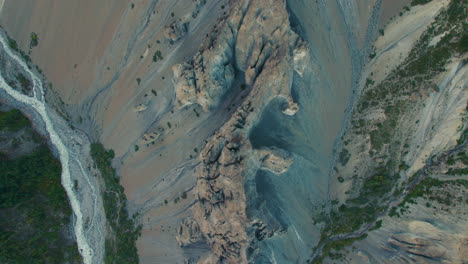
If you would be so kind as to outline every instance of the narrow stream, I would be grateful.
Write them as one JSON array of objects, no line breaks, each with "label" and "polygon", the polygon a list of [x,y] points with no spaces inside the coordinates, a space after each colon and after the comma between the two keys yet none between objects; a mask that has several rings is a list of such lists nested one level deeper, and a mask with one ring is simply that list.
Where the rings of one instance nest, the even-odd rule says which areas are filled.
[{"label": "narrow stream", "polygon": [[[66,192],[76,219],[74,229],[79,250],[85,264],[97,263],[101,262],[103,247],[102,234],[100,240],[89,242],[93,239],[86,233],[93,228],[101,234],[101,226],[96,227],[95,222],[85,224],[86,219],[92,219],[93,222],[98,211],[96,206],[98,202],[97,195],[94,185],[96,181],[90,181],[91,178],[85,170],[77,171],[73,170],[73,174],[78,173],[78,176],[74,175],[73,179],[80,178],[85,182],[89,182],[89,186],[83,188],[82,193],[74,190],[70,162],[76,162],[81,164],[78,157],[69,151],[68,144],[64,143],[64,134],[73,130],[64,131],[58,131],[48,112],[46,105],[42,83],[40,79],[29,69],[26,63],[15,54],[10,48],[4,34],[0,32],[0,41],[2,50],[11,58],[28,74],[33,82],[33,97],[25,95],[9,86],[5,80],[2,74],[0,74],[0,85],[1,91],[5,92],[16,101],[25,105],[40,115],[44,124],[51,143],[56,149],[62,166],[61,181]],[[88,201],[94,201],[94,205],[83,205],[83,197],[80,198],[84,192],[84,196],[95,196]],[[86,218],[88,213],[83,213],[83,206],[88,206],[92,208],[85,211],[92,211],[92,216]],[[68,136],[65,140],[71,140]],[[87,226],[92,226],[86,230]]]}]

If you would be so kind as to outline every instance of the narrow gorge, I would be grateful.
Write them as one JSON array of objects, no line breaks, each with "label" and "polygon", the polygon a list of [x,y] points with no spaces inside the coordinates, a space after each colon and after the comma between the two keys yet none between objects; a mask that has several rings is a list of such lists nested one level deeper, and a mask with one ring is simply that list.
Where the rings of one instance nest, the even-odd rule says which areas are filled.
[{"label": "narrow gorge", "polygon": [[34,129],[44,138],[61,165],[61,182],[72,210],[70,227],[84,263],[464,263],[468,257],[466,227],[467,183],[467,65],[466,0],[166,0],[104,1],[0,0],[0,102],[7,108],[19,109],[30,121]]}]

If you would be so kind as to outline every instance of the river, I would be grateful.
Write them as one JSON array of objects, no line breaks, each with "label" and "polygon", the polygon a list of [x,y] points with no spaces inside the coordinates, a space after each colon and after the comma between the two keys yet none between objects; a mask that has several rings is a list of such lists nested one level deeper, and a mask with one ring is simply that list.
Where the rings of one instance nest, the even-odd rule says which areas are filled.
[{"label": "river", "polygon": [[[92,177],[92,162],[89,156],[89,140],[82,132],[71,129],[67,122],[53,111],[46,103],[44,89],[41,79],[29,69],[27,64],[9,47],[7,39],[4,33],[0,31],[1,52],[5,53],[8,57],[28,74],[33,83],[33,96],[25,95],[9,86],[5,80],[4,73],[0,73],[0,96],[12,102],[13,106],[20,108],[27,112],[35,112],[42,120],[31,120],[36,127],[42,127],[55,151],[54,152],[62,164],[61,182],[65,190],[74,214],[74,231],[79,250],[85,264],[102,263],[104,248],[104,238],[102,231],[105,224],[105,217],[102,208],[102,201],[99,194],[99,184],[96,177]],[[80,188],[73,189],[75,179],[79,184]],[[88,164],[88,166],[81,165]]]}]

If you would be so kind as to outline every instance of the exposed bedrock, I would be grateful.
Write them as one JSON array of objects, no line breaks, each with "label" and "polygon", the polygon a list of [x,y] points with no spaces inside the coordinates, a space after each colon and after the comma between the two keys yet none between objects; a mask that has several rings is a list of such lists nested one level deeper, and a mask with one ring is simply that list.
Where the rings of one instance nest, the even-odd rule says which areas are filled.
[{"label": "exposed bedrock", "polygon": [[[219,104],[222,98],[231,87],[237,74],[243,75],[245,79],[245,85],[252,85],[256,77],[262,70],[266,61],[272,56],[277,57],[290,56],[292,51],[298,44],[298,37],[289,26],[288,17],[283,1],[263,0],[255,1],[238,1],[234,3],[229,17],[217,28],[213,31],[206,45],[190,61],[173,66],[177,104],[182,107],[196,103],[202,106],[205,111],[211,110]],[[264,4],[270,8],[262,8]]]},{"label": "exposed bedrock", "polygon": [[187,31],[187,26],[188,22],[184,21],[175,21],[169,25],[164,28],[164,36],[169,40],[173,42],[177,41],[185,35]]},{"label": "exposed bedrock", "polygon": [[[180,246],[189,246],[193,242],[204,240],[213,252],[199,259],[199,263],[268,263],[305,262],[318,235],[318,228],[313,226],[312,219],[313,209],[326,197],[328,161],[341,117],[330,121],[332,127],[319,127],[331,113],[322,114],[321,100],[344,102],[342,98],[336,98],[337,89],[348,89],[344,94],[350,93],[349,72],[344,72],[338,82],[324,74],[310,50],[310,45],[292,30],[285,0],[252,0],[248,1],[232,1],[229,15],[217,26],[199,51],[191,60],[173,67],[177,106],[182,107],[197,103],[206,111],[220,110],[224,98],[229,90],[235,95],[238,80],[242,80],[241,87],[249,89],[247,95],[242,97],[240,106],[233,112],[229,112],[231,117],[208,139],[199,156],[200,164],[196,170],[197,184],[195,190],[195,203],[192,209],[193,216],[181,224],[177,239]],[[346,70],[350,68],[348,56],[343,56],[335,61]],[[319,41],[337,44],[341,40],[327,39]],[[284,248],[282,256],[274,256],[279,248]],[[325,143],[314,139],[324,135]],[[310,90],[312,85],[317,88],[316,93]],[[344,108],[335,110],[342,115]]]}]

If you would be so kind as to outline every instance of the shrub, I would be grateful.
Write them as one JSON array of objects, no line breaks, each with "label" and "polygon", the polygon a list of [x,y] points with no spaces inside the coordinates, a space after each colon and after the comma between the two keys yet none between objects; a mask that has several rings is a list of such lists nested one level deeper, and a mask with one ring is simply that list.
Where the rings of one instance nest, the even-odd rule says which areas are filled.
[{"label": "shrub", "polygon": [[433,0],[412,0],[411,5],[412,6],[419,5],[423,5],[428,3],[432,1]]},{"label": "shrub", "polygon": [[30,38],[30,48],[36,47],[38,44],[38,35],[34,32],[32,32]]},{"label": "shrub", "polygon": [[93,143],[91,146],[91,155],[100,172],[105,184],[105,188],[102,194],[103,198],[104,208],[108,224],[111,231],[109,235],[105,240],[105,251],[104,264],[124,263],[137,264],[139,260],[135,243],[141,232],[141,226],[136,226],[134,220],[135,216],[130,218],[126,209],[127,200],[123,188],[120,184],[115,171],[111,164],[114,154],[113,150],[106,150],[100,143]]},{"label": "shrub", "polygon": [[156,62],[160,60],[163,60],[163,58],[162,54],[160,50],[159,50],[155,51],[155,52],[152,59],[153,59],[153,62]]}]

